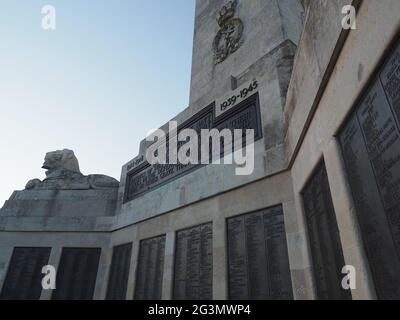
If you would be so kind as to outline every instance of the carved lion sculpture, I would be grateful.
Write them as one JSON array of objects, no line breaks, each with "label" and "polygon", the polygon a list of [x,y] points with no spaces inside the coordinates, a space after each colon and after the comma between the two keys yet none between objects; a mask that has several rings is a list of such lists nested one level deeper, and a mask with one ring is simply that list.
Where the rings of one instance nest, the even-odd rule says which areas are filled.
[{"label": "carved lion sculpture", "polygon": [[113,178],[103,175],[92,175],[86,176],[81,173],[79,167],[79,163],[73,151],[71,150],[65,149],[63,150],[59,150],[47,153],[42,168],[47,170],[46,173],[46,177],[43,181],[36,179],[29,181],[26,186],[26,189],[30,190],[34,189],[39,190],[76,190],[103,189],[116,188],[119,186],[119,182]]},{"label": "carved lion sculpture", "polygon": [[81,173],[79,168],[79,164],[77,158],[72,150],[65,149],[63,150],[54,151],[46,154],[44,163],[42,168],[47,170],[46,174],[47,178],[57,171],[63,170],[72,172]]}]

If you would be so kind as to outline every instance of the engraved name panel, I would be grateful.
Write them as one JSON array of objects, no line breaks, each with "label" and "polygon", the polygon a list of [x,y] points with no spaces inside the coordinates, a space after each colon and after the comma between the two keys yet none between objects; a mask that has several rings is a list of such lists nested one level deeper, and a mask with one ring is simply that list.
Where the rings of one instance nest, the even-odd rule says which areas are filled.
[{"label": "engraved name panel", "polygon": [[212,222],[198,226],[177,232],[174,278],[174,286],[173,295],[176,300],[212,300]]},{"label": "engraved name panel", "polygon": [[304,207],[307,223],[313,264],[313,268],[318,299],[341,300],[351,299],[351,295],[349,290],[344,290],[341,285],[343,276],[341,273],[342,269],[345,265],[335,211],[333,206],[329,184],[324,162],[322,162],[302,192]]},{"label": "engraved name panel", "polygon": [[[262,138],[261,120],[259,107],[258,94],[255,94],[246,100],[225,113],[221,116],[216,118],[214,114],[215,105],[209,106],[194,116],[178,128],[178,132],[186,128],[190,128],[196,130],[199,134],[201,129],[228,129],[232,131],[235,129],[240,129],[244,130],[244,136],[246,129],[254,129],[255,141]],[[127,175],[126,182],[124,201],[126,203],[145,193],[153,190],[196,169],[201,168],[201,164],[190,164],[186,165],[180,164],[163,164],[153,165],[146,162],[129,171]],[[199,163],[201,155],[200,148],[201,144],[199,140]],[[178,150],[184,143],[178,142]],[[169,146],[167,137],[167,155],[169,154],[168,150]],[[223,142],[221,145],[221,156],[223,149]],[[243,138],[243,146],[245,146],[245,138]]]},{"label": "engraved name panel", "polygon": [[286,237],[282,207],[280,206],[237,217],[227,219],[228,240],[228,259],[229,281],[229,298],[235,300],[251,299],[254,300],[288,300],[293,298],[291,279],[288,256]]},{"label": "engraved name panel", "polygon": [[41,272],[43,267],[48,264],[51,248],[14,248],[13,254],[9,265],[7,275],[0,296],[0,300],[39,300],[42,290],[41,280],[44,276]]},{"label": "engraved name panel", "polygon": [[63,248],[59,266],[57,271],[56,286],[56,290],[53,291],[52,300],[89,300],[93,299],[101,251],[101,248]]},{"label": "engraved name panel", "polygon": [[143,240],[140,243],[138,267],[136,277],[135,300],[161,300],[162,296],[162,283],[164,266],[165,246],[166,237],[164,236],[156,237],[151,239]]},{"label": "engraved name panel", "polygon": [[363,239],[375,285],[378,298],[383,299],[400,299],[400,164],[400,134],[399,130],[400,86],[400,44],[394,51],[387,60],[379,74],[373,81],[359,103],[353,115],[339,134],[349,181],[353,195]]},{"label": "engraved name panel", "polygon": [[106,299],[109,300],[125,300],[128,282],[130,265],[132,248],[132,243],[125,244],[113,248],[113,252],[111,265],[108,285]]}]

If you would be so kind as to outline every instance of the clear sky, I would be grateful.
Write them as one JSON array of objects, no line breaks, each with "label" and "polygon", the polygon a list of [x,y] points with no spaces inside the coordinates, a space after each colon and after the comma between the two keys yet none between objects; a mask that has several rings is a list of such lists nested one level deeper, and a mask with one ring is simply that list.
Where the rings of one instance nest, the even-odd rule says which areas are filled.
[{"label": "clear sky", "polygon": [[[137,155],[140,142],[150,130],[162,125],[188,106],[193,33],[195,0],[34,0],[0,0],[0,7],[0,195],[0,208],[15,190],[22,190],[28,180],[35,178],[44,179],[44,171],[41,167],[46,152],[66,148],[74,150],[84,174],[106,174],[120,179],[121,166]],[[40,11],[44,5],[53,5],[56,10],[56,31],[43,31],[41,24],[43,16]]]}]

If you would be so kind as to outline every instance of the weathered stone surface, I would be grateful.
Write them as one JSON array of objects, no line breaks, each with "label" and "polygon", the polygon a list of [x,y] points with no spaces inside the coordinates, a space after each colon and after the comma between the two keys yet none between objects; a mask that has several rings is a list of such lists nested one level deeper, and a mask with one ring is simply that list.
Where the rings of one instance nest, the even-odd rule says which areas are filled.
[{"label": "weathered stone surface", "polygon": [[243,43],[235,53],[231,54],[221,63],[215,65],[212,52],[214,39],[220,28],[217,20],[222,7],[228,4],[228,0],[216,0],[212,1],[197,1],[196,6],[195,28],[190,99],[190,105],[196,104],[200,99],[209,99],[209,101],[199,103],[203,105],[210,102],[230,90],[231,82],[231,76],[237,77],[254,63],[270,52],[287,39],[297,45],[301,32],[303,8],[298,0],[266,0],[238,1],[235,16],[243,22],[243,34],[241,38]]},{"label": "weathered stone surface", "polygon": [[[261,178],[281,171],[287,167],[284,155],[283,143],[284,139],[284,129],[282,120],[283,114],[283,104],[285,100],[285,88],[287,88],[291,69],[289,65],[294,58],[296,47],[289,39],[247,68],[246,72],[237,77],[239,88],[249,86],[256,78],[259,84],[258,89],[252,92],[258,92],[260,104],[260,114],[263,138],[255,142],[254,172],[248,176],[241,176],[235,175],[235,165],[208,165],[179,178],[157,189],[147,193],[129,202],[123,204],[128,173],[136,169],[145,162],[146,140],[143,141],[140,154],[134,159],[123,166],[119,194],[118,213],[127,214],[128,221],[135,222],[163,213],[239,186]],[[189,120],[202,109],[195,105],[186,109],[174,119],[180,125]],[[221,98],[232,96],[236,91],[228,89]],[[160,127],[167,132],[168,124]],[[218,117],[223,115],[217,114]]]},{"label": "weathered stone surface", "polygon": [[[355,266],[357,273],[357,289],[351,291],[354,299],[372,299],[376,297],[374,282],[369,269],[352,197],[344,168],[343,159],[336,136],[377,65],[393,39],[398,36],[400,1],[386,0],[384,4],[376,1],[364,1],[357,15],[358,30],[350,32],[345,43],[341,36],[340,7],[353,1],[304,0],[308,10],[306,27],[300,42],[291,78],[293,60],[296,49],[295,35],[301,32],[299,20],[301,15],[295,0],[239,0],[237,15],[244,23],[243,45],[219,65],[213,64],[212,42],[218,30],[218,23],[214,20],[218,11],[229,0],[197,0],[196,22],[200,27],[196,29],[192,84],[192,100],[189,107],[174,118],[180,124],[214,101],[222,103],[255,78],[259,81],[260,112],[264,139],[257,141],[254,176],[238,178],[230,168],[222,166],[207,166],[173,181],[126,204],[122,203],[127,172],[142,160],[147,144],[141,143],[139,156],[123,167],[117,215],[100,199],[107,200],[111,208],[115,198],[114,187],[103,191],[98,180],[93,184],[74,167],[73,160],[67,170],[68,182],[62,181],[63,172],[57,172],[49,177],[55,184],[34,179],[25,191],[15,193],[0,214],[0,244],[0,288],[4,282],[14,246],[52,247],[49,263],[57,268],[63,247],[102,247],[94,298],[101,299],[106,297],[107,281],[112,258],[112,247],[133,242],[131,266],[126,297],[134,297],[139,241],[166,234],[166,245],[162,286],[162,299],[172,299],[177,231],[212,221],[212,298],[217,299],[228,299],[227,219],[247,213],[282,204],[287,242],[290,272],[295,299],[314,299],[315,270],[312,266],[303,202],[300,194],[318,163],[324,157],[346,264]],[[291,82],[285,108],[286,92],[290,76]],[[46,292],[42,292],[41,299],[51,298]],[[282,24],[276,23],[280,16]]]},{"label": "weathered stone surface", "polygon": [[116,179],[103,175],[93,175],[85,176],[80,172],[78,160],[72,150],[65,149],[47,153],[42,168],[47,169],[46,174],[46,178],[42,182],[38,179],[31,180],[27,183],[26,188],[28,190],[80,190],[97,189],[118,188],[119,183]]},{"label": "weathered stone surface", "polygon": [[[323,156],[326,161],[329,181],[332,192],[332,198],[335,208],[346,264],[354,266],[357,271],[357,289],[352,291],[353,299],[375,299],[376,295],[373,279],[366,255],[365,246],[362,244],[359,223],[355,213],[354,198],[347,185],[349,180],[343,164],[343,154],[337,144],[337,135],[340,128],[344,125],[357,101],[361,96],[367,84],[376,74],[377,67],[399,33],[400,21],[397,13],[400,9],[400,2],[396,0],[389,0],[384,3],[373,1],[362,1],[357,14],[357,30],[351,30],[345,42],[339,37],[343,31],[337,18],[343,5],[351,3],[353,1],[319,1],[310,1],[308,14],[302,39],[299,46],[285,110],[288,121],[288,131],[286,145],[289,157],[292,157],[293,164],[290,168],[296,201],[297,223],[301,230],[304,225],[304,206],[298,195]],[[304,250],[303,261],[311,261],[307,252],[307,244],[301,244],[300,249]],[[296,249],[290,255],[296,265],[302,260],[293,253],[300,251]],[[296,296],[300,297],[304,294],[299,290]],[[296,270],[292,275],[299,280]],[[370,23],[379,20],[378,24]],[[331,52],[335,47],[336,53]],[[299,287],[300,283],[294,285]]]},{"label": "weathered stone surface", "polygon": [[221,63],[231,54],[237,51],[243,43],[242,39],[243,29],[243,22],[238,18],[234,18],[235,13],[237,5],[237,0],[233,0],[228,2],[219,12],[217,20],[220,27],[221,28],[218,32],[214,39],[213,45],[214,53],[214,63],[217,64]]},{"label": "weathered stone surface", "polygon": [[47,169],[46,174],[46,178],[42,181],[35,179],[28,182],[24,191],[16,191],[0,210],[0,216],[5,217],[84,217],[111,216],[115,214],[115,210],[118,191],[119,182],[113,178],[102,175],[93,175],[85,176],[80,172],[78,160],[72,150],[65,149],[47,153],[42,168]]}]

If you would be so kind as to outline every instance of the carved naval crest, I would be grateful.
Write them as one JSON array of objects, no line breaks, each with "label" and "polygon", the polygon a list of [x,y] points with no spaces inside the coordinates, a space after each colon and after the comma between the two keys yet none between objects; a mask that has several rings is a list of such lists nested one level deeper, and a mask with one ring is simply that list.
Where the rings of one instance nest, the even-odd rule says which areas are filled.
[{"label": "carved naval crest", "polygon": [[217,34],[215,38],[213,43],[214,55],[214,61],[216,65],[222,62],[231,54],[238,50],[242,43],[242,36],[244,27],[242,21],[238,18],[234,18],[235,13],[237,5],[237,0],[232,0],[227,3],[220,11],[217,19],[220,29]]}]

